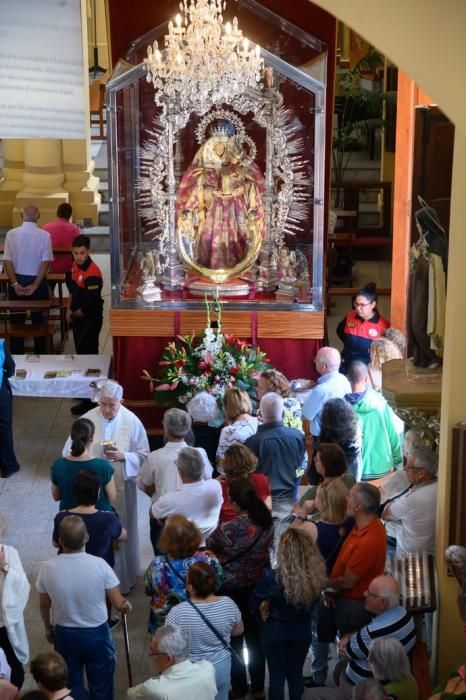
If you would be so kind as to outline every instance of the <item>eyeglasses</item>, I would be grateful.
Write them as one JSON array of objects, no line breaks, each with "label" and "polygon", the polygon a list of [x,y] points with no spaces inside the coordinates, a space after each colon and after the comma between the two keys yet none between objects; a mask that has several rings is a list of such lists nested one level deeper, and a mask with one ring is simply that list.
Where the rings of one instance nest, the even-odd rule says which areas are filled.
[{"label": "eyeglasses", "polygon": [[376,598],[384,599],[384,596],[379,595],[372,592],[368,590],[365,591],[365,596],[378,597]]},{"label": "eyeglasses", "polygon": [[356,308],[363,308],[372,304],[374,302],[361,303],[353,302],[353,307]]}]

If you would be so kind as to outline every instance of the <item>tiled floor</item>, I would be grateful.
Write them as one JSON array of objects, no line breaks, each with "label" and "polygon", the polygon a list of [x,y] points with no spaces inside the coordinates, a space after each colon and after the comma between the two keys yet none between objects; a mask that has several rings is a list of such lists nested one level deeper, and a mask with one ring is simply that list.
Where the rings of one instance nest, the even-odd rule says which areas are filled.
[{"label": "tiled floor", "polygon": [[[69,409],[74,403],[70,400],[35,398],[15,398],[14,403],[14,431],[16,452],[21,466],[20,472],[6,480],[0,479],[0,511],[6,515],[9,523],[6,541],[18,549],[25,569],[31,583],[31,596],[26,612],[26,623],[31,649],[31,657],[49,647],[44,637],[38,607],[38,596],[35,590],[34,582],[42,562],[56,554],[51,544],[52,525],[57,506],[50,494],[49,470],[53,460],[59,456],[73,420]],[[128,620],[134,683],[140,682],[152,674],[151,660],[148,654],[148,636],[146,630],[146,621],[148,613],[148,600],[144,595],[142,577],[131,595],[134,611]],[[108,320],[110,281],[108,254],[98,254],[93,257],[104,274],[105,319],[100,338],[100,350],[103,354],[112,352]],[[150,502],[144,494],[139,494],[139,526],[141,541],[141,573],[150,561],[152,551],[148,535],[147,512]],[[383,286],[389,286],[389,267],[387,263],[361,263],[356,266],[357,283],[361,285],[373,279]],[[118,657],[116,677],[116,699],[126,698],[127,678],[122,628],[118,628],[114,633]],[[337,298],[337,306],[328,318],[330,342],[335,342],[335,326],[349,308],[349,299]],[[34,686],[28,673],[24,690]],[[73,352],[72,340],[68,340],[65,352]],[[381,309],[385,314],[385,304],[382,300]]]},{"label": "tiled floor", "polygon": [[[53,501],[50,491],[50,465],[60,455],[73,419],[69,409],[76,403],[70,400],[16,397],[14,401],[14,434],[16,454],[21,465],[21,471],[8,479],[0,479],[0,511],[6,515],[8,522],[8,529],[5,541],[18,549],[27,575],[31,584],[31,594],[25,617],[32,658],[39,652],[50,648],[44,636],[38,608],[38,596],[34,585],[41,563],[57,554],[51,543],[53,519],[57,511],[57,503]],[[151,660],[148,654],[148,636],[146,630],[146,621],[148,614],[148,599],[144,596],[142,577],[131,595],[134,611],[128,621],[134,682],[139,682],[151,675]],[[93,255],[104,276],[105,317],[100,337],[100,353],[112,353],[108,322],[110,281],[109,254]],[[139,497],[139,526],[141,541],[141,566],[145,568],[151,559],[152,550],[148,534],[148,515],[149,499],[141,493]],[[116,698],[126,698],[127,680],[123,634],[121,627],[113,632],[118,658],[116,677]],[[31,677],[27,674],[24,690],[35,686]],[[65,352],[74,352],[71,337],[65,347]]]}]

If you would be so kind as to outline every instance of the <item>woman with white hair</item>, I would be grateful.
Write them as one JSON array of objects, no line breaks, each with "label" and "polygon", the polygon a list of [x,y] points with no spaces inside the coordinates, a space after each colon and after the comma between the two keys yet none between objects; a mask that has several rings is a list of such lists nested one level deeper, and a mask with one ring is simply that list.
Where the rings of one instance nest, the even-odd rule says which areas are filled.
[{"label": "woman with white hair", "polygon": [[[20,690],[24,680],[24,673],[23,664],[28,663],[29,653],[29,646],[25,628],[23,614],[29,598],[30,586],[17,551],[14,547],[4,544],[0,544],[0,646],[3,650],[11,670],[10,680],[13,685]],[[6,529],[6,519],[0,513],[0,542],[2,542]]]},{"label": "woman with white hair", "polygon": [[419,695],[416,681],[411,673],[410,662],[402,643],[397,639],[390,637],[381,637],[371,642],[368,658],[369,665],[375,679],[380,681],[384,687],[386,695],[390,697],[395,697],[399,700],[418,700]]},{"label": "woman with white hair", "polygon": [[[143,463],[149,454],[149,446],[145,428],[137,416],[122,405],[123,387],[114,380],[105,380],[102,384],[97,398],[99,405],[82,416],[93,422],[95,426],[94,440],[89,448],[92,457],[104,457],[112,462],[117,493],[114,506],[128,535],[127,541],[122,543],[117,554],[116,570],[120,580],[120,589],[126,593],[134,586],[140,569],[137,509],[137,499],[136,478]],[[70,451],[71,441],[69,437],[63,449],[63,456],[67,457]]]}]

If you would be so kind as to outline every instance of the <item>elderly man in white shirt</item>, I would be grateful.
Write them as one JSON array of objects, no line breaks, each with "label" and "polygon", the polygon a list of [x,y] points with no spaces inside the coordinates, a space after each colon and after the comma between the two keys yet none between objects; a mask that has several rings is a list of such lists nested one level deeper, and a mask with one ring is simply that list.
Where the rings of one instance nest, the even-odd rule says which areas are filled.
[{"label": "elderly man in white shirt", "polygon": [[303,418],[310,422],[310,433],[315,437],[320,436],[320,416],[324,405],[329,399],[336,398],[343,398],[346,394],[351,392],[351,387],[347,378],[339,372],[341,361],[341,356],[337,349],[330,347],[323,347],[318,352],[314,360],[317,372],[321,375],[317,381],[316,385],[312,390],[310,396],[303,406],[302,411]]},{"label": "elderly man in white shirt", "polygon": [[188,638],[182,628],[176,625],[167,625],[158,629],[152,638],[150,646],[150,652],[158,677],[150,679],[129,689],[126,694],[129,700],[140,698],[149,698],[153,700],[176,700],[187,697],[191,700],[214,700],[217,694],[214,666],[208,661],[202,660],[194,663],[189,660]]},{"label": "elderly man in white shirt", "polygon": [[[123,526],[127,530],[128,538],[126,542],[120,543],[116,558],[116,570],[119,577],[122,591],[127,594],[135,584],[140,568],[136,479],[142,464],[149,454],[149,445],[145,428],[137,416],[122,405],[123,387],[113,380],[105,380],[102,385],[98,397],[99,406],[87,412],[83,417],[92,421],[95,426],[94,440],[90,447],[91,457],[106,458],[112,461],[117,495],[114,505]],[[63,457],[68,456],[72,439],[68,438],[63,451]]]},{"label": "elderly man in white shirt", "polygon": [[[49,299],[49,289],[46,278],[49,265],[54,259],[51,240],[49,233],[38,227],[37,222],[40,217],[39,209],[31,204],[23,208],[21,215],[23,220],[22,225],[8,231],[5,239],[4,256],[4,268],[9,280],[9,286],[8,295],[10,300],[15,301],[22,300],[26,298],[37,301]],[[11,338],[11,354],[24,354],[24,338]],[[45,341],[43,337],[34,338],[34,350],[37,355],[45,352]],[[11,323],[20,325],[26,323],[26,313],[17,313],[11,319]],[[38,324],[43,322],[43,312],[33,312],[31,316],[32,323]]]},{"label": "elderly man in white shirt", "polygon": [[[185,411],[175,408],[171,408],[164,413],[163,422],[165,444],[162,448],[152,451],[142,466],[137,482],[139,488],[150,496],[153,504],[157,502],[159,498],[167,493],[175,491],[183,487],[176,463],[177,457],[181,449],[189,446],[184,439],[191,429],[192,421],[191,416]],[[158,543],[162,528],[154,518],[150,516],[150,536],[155,555],[160,554]],[[201,448],[195,448],[200,452],[204,463],[203,480],[212,478],[213,468],[209,461],[205,450]]]},{"label": "elderly man in white shirt", "polygon": [[[318,439],[321,431],[320,420],[323,407],[328,400],[336,398],[343,398],[346,394],[351,392],[351,387],[347,378],[339,372],[341,361],[341,355],[337,349],[330,347],[323,347],[318,351],[314,361],[317,372],[321,375],[307,400],[302,407],[302,418],[304,431],[306,438],[306,447],[311,457],[311,444],[315,447],[315,443]],[[312,459],[308,472],[308,479],[310,484],[317,484],[317,473]]]},{"label": "elderly man in white shirt", "polygon": [[396,521],[401,524],[397,534],[396,551],[396,556],[402,556],[411,553],[424,551],[435,553],[435,532],[437,497],[437,471],[438,465],[437,458],[434,452],[427,448],[412,450],[405,468],[411,487],[388,505],[382,513],[382,519],[386,521]]},{"label": "elderly man in white shirt", "polygon": [[206,539],[217,527],[221,508],[223,501],[222,491],[220,483],[214,479],[203,480],[204,463],[201,454],[197,449],[190,447],[184,447],[178,454],[176,462],[182,484],[180,489],[166,494],[151,506],[151,516],[160,521],[165,521],[170,515],[181,514],[188,518],[198,527],[202,536],[201,546],[205,546]]}]

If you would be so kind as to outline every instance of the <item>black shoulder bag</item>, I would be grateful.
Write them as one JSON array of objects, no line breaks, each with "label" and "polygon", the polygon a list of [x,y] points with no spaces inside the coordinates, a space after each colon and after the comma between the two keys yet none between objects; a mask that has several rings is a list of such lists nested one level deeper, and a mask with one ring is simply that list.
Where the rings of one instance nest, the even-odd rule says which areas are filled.
[{"label": "black shoulder bag", "polygon": [[[194,603],[187,596],[187,602],[191,605],[207,626],[222,644],[231,654],[239,664],[244,665],[244,661],[227,641],[223,637],[215,627]],[[175,576],[185,584],[187,583],[180,574],[176,570],[171,563],[167,556],[165,559],[170,569]]]}]

